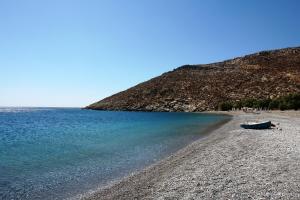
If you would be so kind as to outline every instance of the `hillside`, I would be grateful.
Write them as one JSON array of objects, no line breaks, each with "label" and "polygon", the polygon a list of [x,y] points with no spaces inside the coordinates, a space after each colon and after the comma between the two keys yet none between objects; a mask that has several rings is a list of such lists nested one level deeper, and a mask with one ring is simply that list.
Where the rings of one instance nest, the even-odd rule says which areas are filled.
[{"label": "hillside", "polygon": [[128,89],[118,93],[86,107],[87,109],[108,110],[150,111],[186,111],[191,112],[195,111],[214,110],[221,102],[228,101],[233,102],[251,98],[260,99],[273,98],[283,96],[292,93],[300,93],[300,47],[265,51],[221,62],[201,65],[185,65]]}]

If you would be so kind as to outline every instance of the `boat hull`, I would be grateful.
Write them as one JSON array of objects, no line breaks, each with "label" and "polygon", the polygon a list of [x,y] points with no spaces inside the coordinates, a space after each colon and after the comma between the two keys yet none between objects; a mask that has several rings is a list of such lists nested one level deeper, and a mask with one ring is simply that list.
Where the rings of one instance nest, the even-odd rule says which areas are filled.
[{"label": "boat hull", "polygon": [[243,128],[248,129],[269,129],[271,126],[271,121],[267,121],[267,122],[252,124],[243,124],[239,125]]}]

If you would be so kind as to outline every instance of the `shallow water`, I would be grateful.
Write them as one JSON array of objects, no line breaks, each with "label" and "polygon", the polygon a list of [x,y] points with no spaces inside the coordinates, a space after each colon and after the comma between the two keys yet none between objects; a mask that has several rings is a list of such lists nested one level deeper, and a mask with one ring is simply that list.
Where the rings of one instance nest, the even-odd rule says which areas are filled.
[{"label": "shallow water", "polygon": [[113,180],[123,177],[136,170],[144,167],[170,154],[204,135],[203,129],[220,121],[224,120],[225,116],[207,114],[185,113],[155,113],[133,112],[112,112],[62,108],[0,108],[0,199],[61,199],[71,197],[106,184]]}]

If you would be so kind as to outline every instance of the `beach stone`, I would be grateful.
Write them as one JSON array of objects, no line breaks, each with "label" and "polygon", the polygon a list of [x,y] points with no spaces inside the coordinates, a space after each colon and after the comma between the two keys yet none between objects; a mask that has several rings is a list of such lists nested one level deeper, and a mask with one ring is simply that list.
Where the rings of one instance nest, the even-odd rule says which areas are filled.
[{"label": "beach stone", "polygon": [[[232,120],[203,139],[199,140],[180,150],[175,154],[131,176],[124,179],[112,186],[101,190],[85,198],[88,199],[194,199],[287,199],[296,200],[300,199],[300,112],[295,111],[283,112],[276,112],[269,113],[263,112],[259,115],[240,113],[234,115]],[[249,130],[241,129],[239,124],[247,120],[254,120],[258,118],[262,119],[266,119],[270,120],[274,123],[280,123],[282,131],[275,129],[277,128],[262,130]]]}]

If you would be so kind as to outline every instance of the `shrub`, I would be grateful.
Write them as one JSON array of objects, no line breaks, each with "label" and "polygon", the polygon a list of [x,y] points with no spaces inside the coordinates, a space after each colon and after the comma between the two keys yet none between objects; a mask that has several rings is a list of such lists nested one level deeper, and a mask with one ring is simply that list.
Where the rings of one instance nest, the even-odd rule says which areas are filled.
[{"label": "shrub", "polygon": [[234,105],[230,102],[223,102],[219,104],[219,110],[224,111],[232,110],[233,106]]},{"label": "shrub", "polygon": [[244,100],[242,105],[244,106],[242,107],[253,107],[255,100],[256,99],[248,99]]},{"label": "shrub", "polygon": [[300,94],[291,94],[282,98],[282,102],[284,102],[284,103],[287,108],[287,109],[291,109],[298,110],[300,107]]},{"label": "shrub", "polygon": [[223,102],[219,104],[218,109],[219,110],[225,111],[232,110],[232,108],[236,108],[241,109],[242,107],[257,108],[268,109],[272,110],[277,109],[283,110],[292,109],[296,110],[300,109],[300,93],[296,94],[290,94],[286,96],[283,96],[279,98],[271,99],[270,98],[257,100],[252,98],[234,102],[235,103],[229,102]]},{"label": "shrub", "polygon": [[233,106],[235,108],[240,109],[244,106],[243,105],[242,101],[238,101],[234,103]]},{"label": "shrub", "polygon": [[269,105],[271,101],[272,100],[268,98],[268,99],[259,100],[260,104],[259,102],[259,108],[266,109],[268,109]]},{"label": "shrub", "polygon": [[283,101],[282,100],[279,104],[279,109],[281,110],[285,110],[289,109],[289,107],[287,103]]},{"label": "shrub", "polygon": [[279,107],[279,102],[276,98],[275,100],[271,100],[269,104],[268,109],[273,110],[274,109],[278,109]]}]

